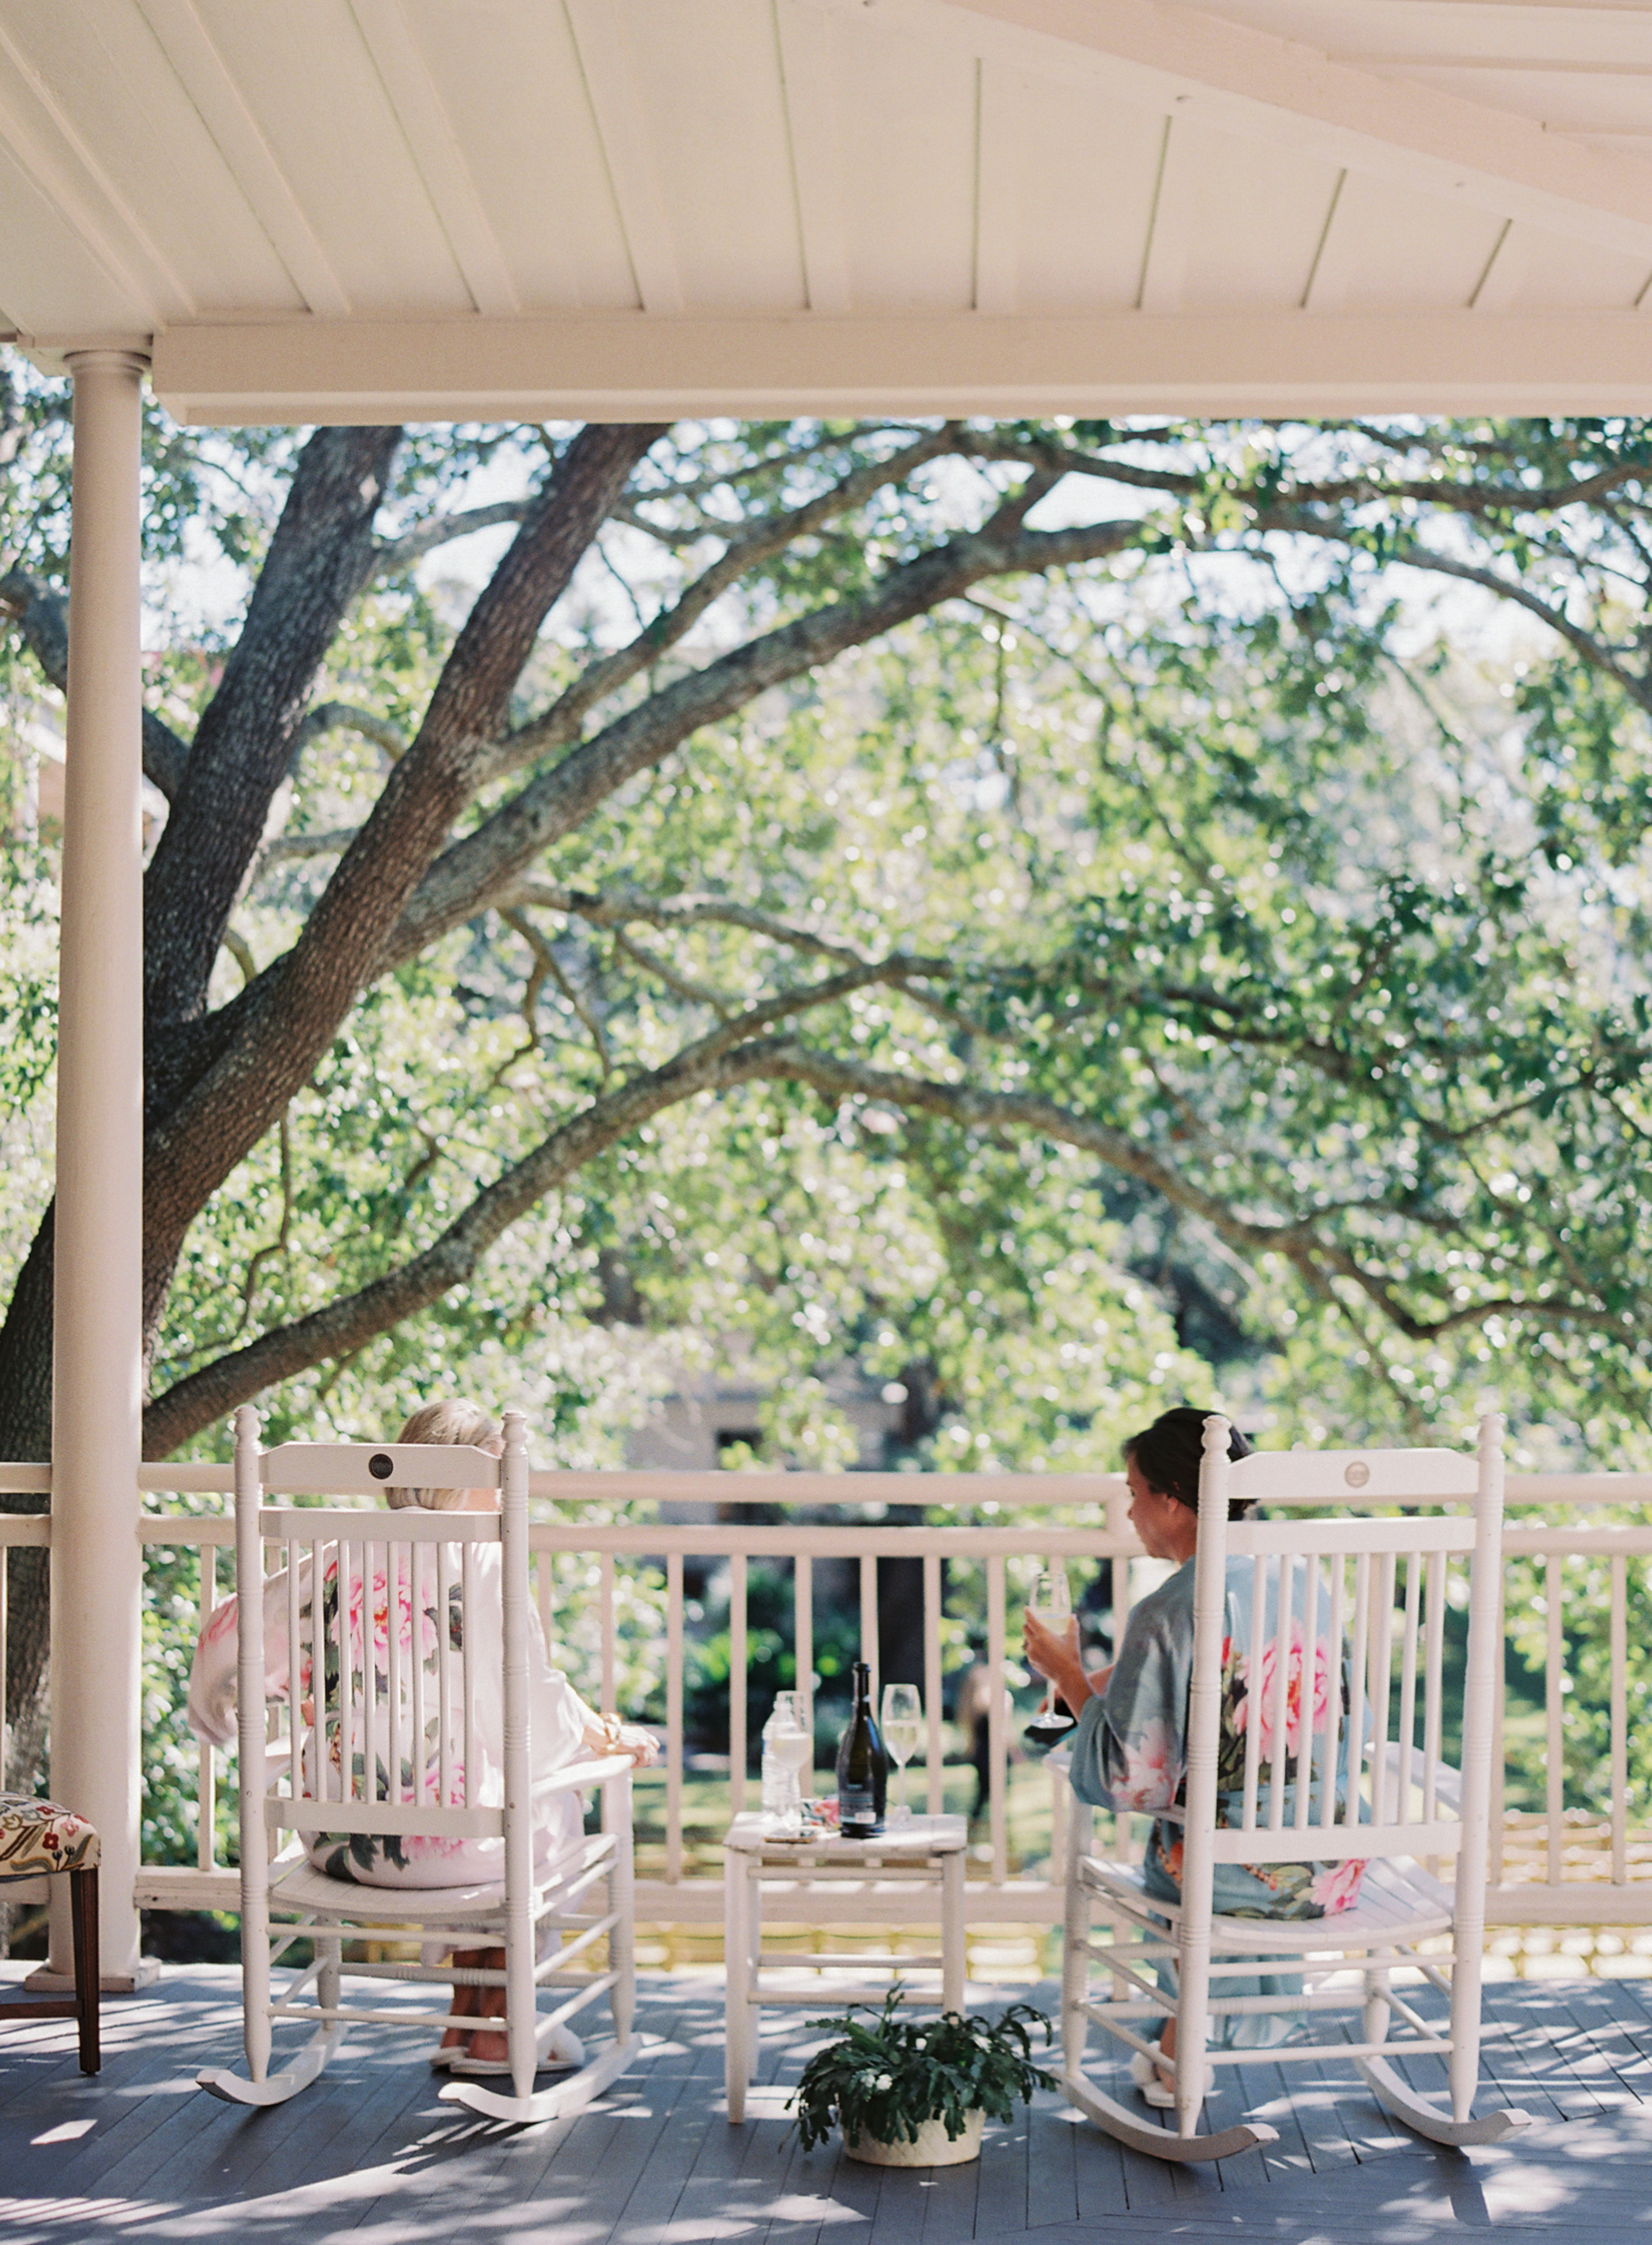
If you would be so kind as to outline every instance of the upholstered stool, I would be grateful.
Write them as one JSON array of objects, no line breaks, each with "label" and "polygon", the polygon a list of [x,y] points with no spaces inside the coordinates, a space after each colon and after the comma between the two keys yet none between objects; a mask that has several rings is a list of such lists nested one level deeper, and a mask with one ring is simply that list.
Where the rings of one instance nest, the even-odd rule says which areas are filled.
[{"label": "upholstered stool", "polygon": [[75,2017],[79,2023],[80,2070],[93,2075],[100,2068],[98,1874],[100,1849],[98,1832],[87,1820],[59,1804],[30,1796],[0,1793],[0,1882],[67,1875],[70,1885],[75,1992],[72,1998],[0,2001],[0,2024],[9,2018]]}]

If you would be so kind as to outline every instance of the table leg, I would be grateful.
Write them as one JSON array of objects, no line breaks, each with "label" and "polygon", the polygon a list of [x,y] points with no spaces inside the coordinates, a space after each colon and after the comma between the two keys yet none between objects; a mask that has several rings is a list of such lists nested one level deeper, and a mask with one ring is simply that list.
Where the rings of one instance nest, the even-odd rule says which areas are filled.
[{"label": "table leg", "polygon": [[942,1858],[942,1890],[943,2011],[963,2013],[965,2006],[966,1976],[965,1895],[965,1853],[954,1849]]},{"label": "table leg", "polygon": [[761,1857],[751,1861],[747,1896],[746,1936],[748,1943],[748,1989],[750,1998],[746,2008],[746,2082],[756,2082],[760,2047],[762,1947],[763,1880]]},{"label": "table leg", "polygon": [[748,2065],[746,2051],[751,2020],[749,1998],[748,1865],[746,1855],[730,1849],[724,1858],[725,2061],[727,2116],[731,2125],[743,2121]]}]

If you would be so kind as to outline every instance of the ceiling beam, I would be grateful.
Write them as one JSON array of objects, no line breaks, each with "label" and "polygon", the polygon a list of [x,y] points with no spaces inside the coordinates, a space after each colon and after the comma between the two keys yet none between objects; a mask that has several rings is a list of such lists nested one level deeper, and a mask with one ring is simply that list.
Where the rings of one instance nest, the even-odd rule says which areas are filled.
[{"label": "ceiling beam", "polygon": [[1354,169],[1389,177],[1652,262],[1652,163],[1582,144],[1534,122],[1393,73],[1335,61],[1320,50],[1169,0],[878,0],[873,20],[926,24],[939,35],[967,38],[978,52],[1015,55],[1024,67],[1067,75],[1084,67],[1123,97],[1229,131],[1291,145]]},{"label": "ceiling beam", "polygon": [[[806,413],[1304,415],[1445,413],[1652,412],[1652,323],[1634,312],[1517,316],[1481,310],[1415,314],[1116,315],[1088,318],[951,315],[823,318],[813,315],[658,318],[635,314],[542,319],[387,323],[306,321],[180,327],[155,337],[153,388],[176,417],[197,425],[491,419],[645,420],[711,412],[762,417]],[[26,344],[38,358],[67,341],[57,337]]]}]

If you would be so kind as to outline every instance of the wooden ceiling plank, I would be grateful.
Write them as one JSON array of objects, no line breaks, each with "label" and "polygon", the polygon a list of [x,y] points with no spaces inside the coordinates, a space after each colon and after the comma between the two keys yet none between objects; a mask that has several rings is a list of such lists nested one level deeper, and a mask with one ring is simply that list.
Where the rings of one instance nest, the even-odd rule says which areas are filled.
[{"label": "wooden ceiling plank", "polygon": [[1652,167],[1549,132],[1540,123],[1406,78],[1349,67],[1314,48],[1166,0],[880,0],[889,21],[966,30],[980,53],[982,38],[1007,37],[1026,67],[1067,68],[1087,60],[1124,97],[1169,107],[1229,131],[1286,142],[1348,167],[1394,177],[1633,255],[1652,253]]},{"label": "wooden ceiling plank", "polygon": [[625,24],[617,0],[563,0],[627,241],[640,301],[646,313],[683,313],[686,303],[662,186],[630,51]]},{"label": "wooden ceiling plank", "polygon": [[184,421],[215,424],[522,418],[642,420],[711,413],[772,417],[812,413],[1306,415],[1434,413],[1652,412],[1652,355],[1645,317],[1633,311],[1536,315],[1468,311],[1319,315],[1292,310],[1274,313],[990,318],[974,313],[820,318],[813,315],[651,318],[635,314],[547,320],[198,325],[156,337],[153,379],[162,401]]},{"label": "wooden ceiling plank", "polygon": [[[0,51],[20,83],[15,99],[10,87],[0,87],[1,115],[9,145],[135,303],[145,305],[158,322],[194,316],[200,309],[186,282],[165,255],[34,61],[5,25],[0,21]],[[42,114],[72,162],[52,147],[38,120],[28,116],[31,105]],[[103,207],[85,190],[89,183]],[[85,176],[83,181],[75,177],[74,166]]]},{"label": "wooden ceiling plank", "polygon": [[1530,271],[1529,234],[1511,220],[1505,224],[1491,259],[1471,300],[1472,310],[1483,314],[1500,314],[1511,311],[1526,283]]},{"label": "wooden ceiling plank", "polygon": [[436,83],[401,0],[350,0],[351,11],[477,311],[488,317],[509,317],[524,308]]},{"label": "wooden ceiling plank", "polygon": [[148,325],[140,306],[114,278],[82,235],[12,151],[0,132],[0,296],[4,300],[6,328],[21,332],[25,353],[39,364],[33,340],[43,334],[62,332],[105,334],[125,320],[134,342],[143,336]]},{"label": "wooden ceiling plank", "polygon": [[137,0],[138,6],[301,297],[315,315],[333,319],[348,316],[350,302],[283,169],[213,39],[193,0]]},{"label": "wooden ceiling plank", "polygon": [[1021,307],[1020,248],[1022,228],[1021,159],[1023,125],[1020,76],[990,59],[978,62],[975,308],[980,313],[1013,316]]},{"label": "wooden ceiling plank", "polygon": [[791,153],[807,302],[811,312],[831,316],[845,315],[851,310],[850,271],[842,168],[842,141],[830,24],[821,10],[806,0],[775,0],[774,16]]},{"label": "wooden ceiling plank", "polygon": [[1141,283],[1139,308],[1143,313],[1163,314],[1181,311],[1186,300],[1188,270],[1202,202],[1210,187],[1207,145],[1184,123],[1173,118],[1167,120]]}]

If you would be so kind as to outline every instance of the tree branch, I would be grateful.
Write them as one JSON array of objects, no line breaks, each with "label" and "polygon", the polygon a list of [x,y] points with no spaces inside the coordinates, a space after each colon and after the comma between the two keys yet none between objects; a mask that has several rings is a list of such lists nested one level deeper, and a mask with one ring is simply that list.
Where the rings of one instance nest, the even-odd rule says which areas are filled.
[{"label": "tree branch", "polygon": [[483,1255],[513,1223],[599,1153],[666,1108],[702,1091],[728,1089],[763,1074],[766,1048],[759,1044],[737,1052],[708,1051],[702,1044],[592,1102],[484,1190],[422,1253],[353,1294],[277,1329],[178,1381],[149,1406],[145,1415],[145,1455],[160,1458],[263,1389],[324,1362],[348,1354],[433,1303],[472,1276]]},{"label": "tree branch", "polygon": [[447,515],[435,515],[397,538],[380,542],[373,550],[373,572],[378,577],[403,572],[439,546],[491,528],[521,522],[531,509],[531,498],[502,500]]},{"label": "tree branch", "polygon": [[748,571],[866,500],[889,483],[904,481],[923,465],[949,449],[954,424],[925,436],[889,459],[857,468],[805,506],[736,528],[716,526],[726,540],[724,552],[629,644],[591,663],[581,676],[539,718],[511,734],[500,745],[491,776],[504,776],[549,751],[575,741],[589,711],[637,677],[657,665],[662,654],[680,642],[716,601]]},{"label": "tree branch", "polygon": [[977,532],[961,535],[891,570],[863,600],[831,603],[745,644],[663,688],[638,708],[622,713],[443,853],[417,889],[383,954],[380,971],[388,971],[479,911],[521,878],[538,854],[583,821],[597,805],[637,773],[657,765],[693,733],[742,707],[756,695],[890,631],[991,576],[1042,572],[1125,550],[1144,535],[1139,522],[1126,521],[990,539]]},{"label": "tree branch", "polygon": [[[67,602],[21,568],[13,568],[0,577],[0,614],[12,617],[47,681],[61,692],[67,693]],[[188,750],[185,742],[153,712],[145,708],[142,716],[142,755],[144,773],[171,805],[182,783]]]},{"label": "tree branch", "polygon": [[398,726],[387,718],[353,704],[328,701],[315,706],[305,718],[295,739],[295,755],[312,741],[335,729],[351,729],[380,748],[391,764],[397,762],[406,752],[408,742]]},{"label": "tree branch", "polygon": [[487,757],[546,614],[562,593],[638,459],[661,432],[654,427],[588,425],[560,456],[490,581],[477,598],[442,670],[413,745],[394,766],[367,820],[348,846],[291,952],[225,1011],[215,1058],[148,1136],[145,1151],[145,1284],[160,1288],[195,1212],[307,1082],[357,994],[377,969],[399,914],[484,774]]}]

